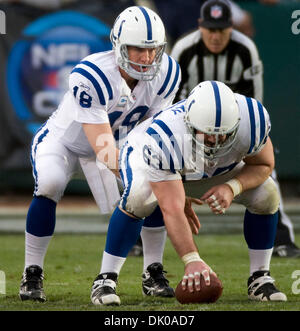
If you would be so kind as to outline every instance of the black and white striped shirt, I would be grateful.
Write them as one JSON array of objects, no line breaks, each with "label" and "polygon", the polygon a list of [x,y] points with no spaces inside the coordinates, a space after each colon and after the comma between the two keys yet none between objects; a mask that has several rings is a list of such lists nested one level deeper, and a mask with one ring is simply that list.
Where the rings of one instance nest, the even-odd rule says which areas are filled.
[{"label": "black and white striped shirt", "polygon": [[180,39],[174,46],[171,53],[172,57],[180,64],[182,72],[182,80],[176,96],[175,101],[187,98],[189,93],[199,82],[207,80],[216,80],[221,81],[228,85],[234,92],[242,94],[248,97],[252,97],[262,102],[263,96],[263,66],[258,54],[257,48],[252,40],[243,34],[235,30],[232,31],[231,38],[226,48],[219,54],[212,54],[206,47],[201,37],[201,32],[198,28],[197,30]]}]

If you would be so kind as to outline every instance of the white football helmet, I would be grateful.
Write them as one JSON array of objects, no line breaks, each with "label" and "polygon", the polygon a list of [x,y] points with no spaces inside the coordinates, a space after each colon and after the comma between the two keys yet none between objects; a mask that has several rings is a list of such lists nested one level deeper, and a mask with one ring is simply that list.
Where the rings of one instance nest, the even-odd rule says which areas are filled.
[{"label": "white football helmet", "polygon": [[[195,145],[196,152],[207,160],[213,160],[222,157],[230,152],[232,146],[235,140],[240,121],[240,114],[238,105],[232,90],[223,83],[215,81],[206,81],[200,83],[192,90],[185,103],[185,122],[192,134]],[[208,134],[214,136],[213,142],[208,143],[206,138]],[[196,134],[196,130],[204,134]]]},{"label": "white football helmet", "polygon": [[[115,52],[117,64],[131,77],[140,80],[152,80],[158,72],[161,64],[163,54],[166,46],[165,29],[160,17],[154,12],[146,7],[136,6],[132,6],[123,11],[116,19],[110,34],[110,38]],[[156,55],[155,59],[151,65],[143,65],[130,61],[128,55],[127,46],[134,46],[142,48],[156,48]],[[135,70],[131,65],[131,63],[140,67],[140,71]],[[148,71],[143,71],[141,67],[148,67]]]}]

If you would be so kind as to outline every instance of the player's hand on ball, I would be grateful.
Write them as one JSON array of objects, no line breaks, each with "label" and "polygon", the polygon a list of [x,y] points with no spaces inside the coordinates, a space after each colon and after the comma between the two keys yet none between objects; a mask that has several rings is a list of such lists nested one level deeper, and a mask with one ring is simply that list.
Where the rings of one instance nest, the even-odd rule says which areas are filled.
[{"label": "player's hand on ball", "polygon": [[[213,303],[217,301],[220,297],[222,295],[223,287],[221,280],[217,276],[214,272],[210,273],[208,271],[210,278],[210,282],[208,286],[208,281],[206,276],[206,282],[203,275],[208,274],[203,270],[201,275],[199,279],[201,284],[200,286],[200,290],[196,290],[192,292],[187,290],[183,290],[182,283],[183,280],[179,282],[175,290],[175,296],[178,301],[182,304],[194,304],[209,303]],[[191,277],[195,284],[195,278],[198,282],[198,277]],[[196,271],[193,273],[200,273],[200,271]],[[187,276],[189,275],[184,275]]]},{"label": "player's hand on ball", "polygon": [[194,289],[199,292],[201,289],[201,284],[200,280],[201,274],[203,277],[206,285],[209,286],[210,284],[210,274],[213,273],[212,269],[203,261],[198,261],[196,262],[192,262],[187,264],[185,268],[185,274],[183,277],[181,284],[184,292],[187,288],[189,292],[194,292]]}]

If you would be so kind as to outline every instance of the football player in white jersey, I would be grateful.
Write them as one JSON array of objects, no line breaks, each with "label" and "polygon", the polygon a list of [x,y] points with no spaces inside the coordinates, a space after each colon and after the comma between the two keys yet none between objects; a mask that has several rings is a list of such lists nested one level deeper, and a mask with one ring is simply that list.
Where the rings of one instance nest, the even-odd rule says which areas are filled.
[{"label": "football player in white jersey", "polygon": [[[164,52],[166,44],[164,26],[158,15],[146,7],[134,6],[126,9],[116,19],[110,35],[114,50],[88,55],[71,72],[69,80],[69,88],[57,110],[34,136],[31,151],[31,158],[35,183],[34,196],[28,212],[25,235],[25,266],[19,294],[22,300],[32,300],[45,301],[46,297],[43,288],[43,264],[49,242],[54,232],[55,224],[56,205],[62,196],[68,183],[80,164],[94,197],[102,213],[110,213],[120,197],[115,174],[119,177],[118,168],[119,147],[122,139],[137,123],[155,114],[163,108],[171,105],[178,88],[181,77],[179,65]],[[143,230],[143,237],[145,257],[144,262],[144,270],[150,265],[155,269],[155,276],[160,282],[159,286],[152,280],[160,291],[157,295],[174,296],[174,291],[169,287],[162,268],[162,255],[166,234],[161,214],[158,209],[149,219],[151,226],[148,230],[146,221]],[[152,246],[154,236],[159,244]],[[155,229],[152,228],[154,218],[157,223]]]},{"label": "football player in white jersey", "polygon": [[[276,185],[270,176],[274,165],[274,155],[269,133],[271,126],[268,113],[259,101],[239,94],[234,94],[223,82],[207,81],[197,85],[186,100],[181,101],[138,126],[129,135],[121,150],[120,163],[120,171],[125,189],[119,205],[111,217],[107,240],[110,244],[110,251],[118,252],[123,244],[127,227],[138,235],[140,224],[143,218],[149,215],[158,204],[162,212],[169,237],[175,249],[185,265],[185,271],[182,281],[182,286],[189,291],[200,290],[200,274],[209,283],[212,270],[200,257],[198,250],[193,240],[192,233],[198,234],[200,223],[191,206],[192,201],[201,204],[206,202],[214,213],[223,215],[233,201],[246,207],[244,219],[244,236],[249,249],[250,265],[250,273],[248,281],[248,296],[250,300],[267,301],[287,301],[286,295],[275,287],[274,280],[270,275],[270,264],[278,217],[279,195]],[[107,274],[99,275],[92,289],[92,302],[96,304],[119,303],[120,299],[116,293],[116,279]],[[125,260],[115,256],[115,272],[119,273]],[[117,232],[114,223],[118,223],[123,234]]]}]

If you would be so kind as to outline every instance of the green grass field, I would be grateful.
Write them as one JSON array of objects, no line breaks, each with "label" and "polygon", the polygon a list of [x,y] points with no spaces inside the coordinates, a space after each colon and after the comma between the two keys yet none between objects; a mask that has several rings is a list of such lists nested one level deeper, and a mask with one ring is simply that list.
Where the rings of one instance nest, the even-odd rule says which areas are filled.
[{"label": "green grass field", "polygon": [[[292,276],[293,270],[300,270],[300,259],[292,259],[272,258],[271,273],[276,280],[277,286],[288,295],[288,301],[284,303],[259,303],[247,301],[247,281],[249,269],[247,248],[242,235],[221,235],[203,234],[195,238],[203,259],[215,270],[223,283],[224,288],[222,297],[214,304],[189,305],[181,305],[174,298],[166,299],[147,297],[143,297],[141,289],[142,257],[129,257],[126,262],[119,278],[118,293],[121,298],[122,304],[118,307],[99,307],[92,304],[89,297],[92,283],[99,270],[105,239],[104,235],[61,235],[54,236],[50,244],[45,263],[45,277],[44,286],[47,297],[47,303],[27,302],[21,302],[18,297],[18,292],[24,261],[24,235],[0,235],[1,246],[0,253],[0,270],[4,271],[6,276],[6,296],[0,294],[0,310],[55,310],[142,311],[222,311],[257,310],[261,311],[282,310],[296,311],[300,310],[300,294],[292,294],[292,285],[295,280]],[[171,244],[167,241],[164,260],[164,267],[171,285],[175,287],[183,275],[183,264],[177,256]],[[300,292],[299,280],[297,288]],[[299,233],[296,238],[299,243]]]}]

